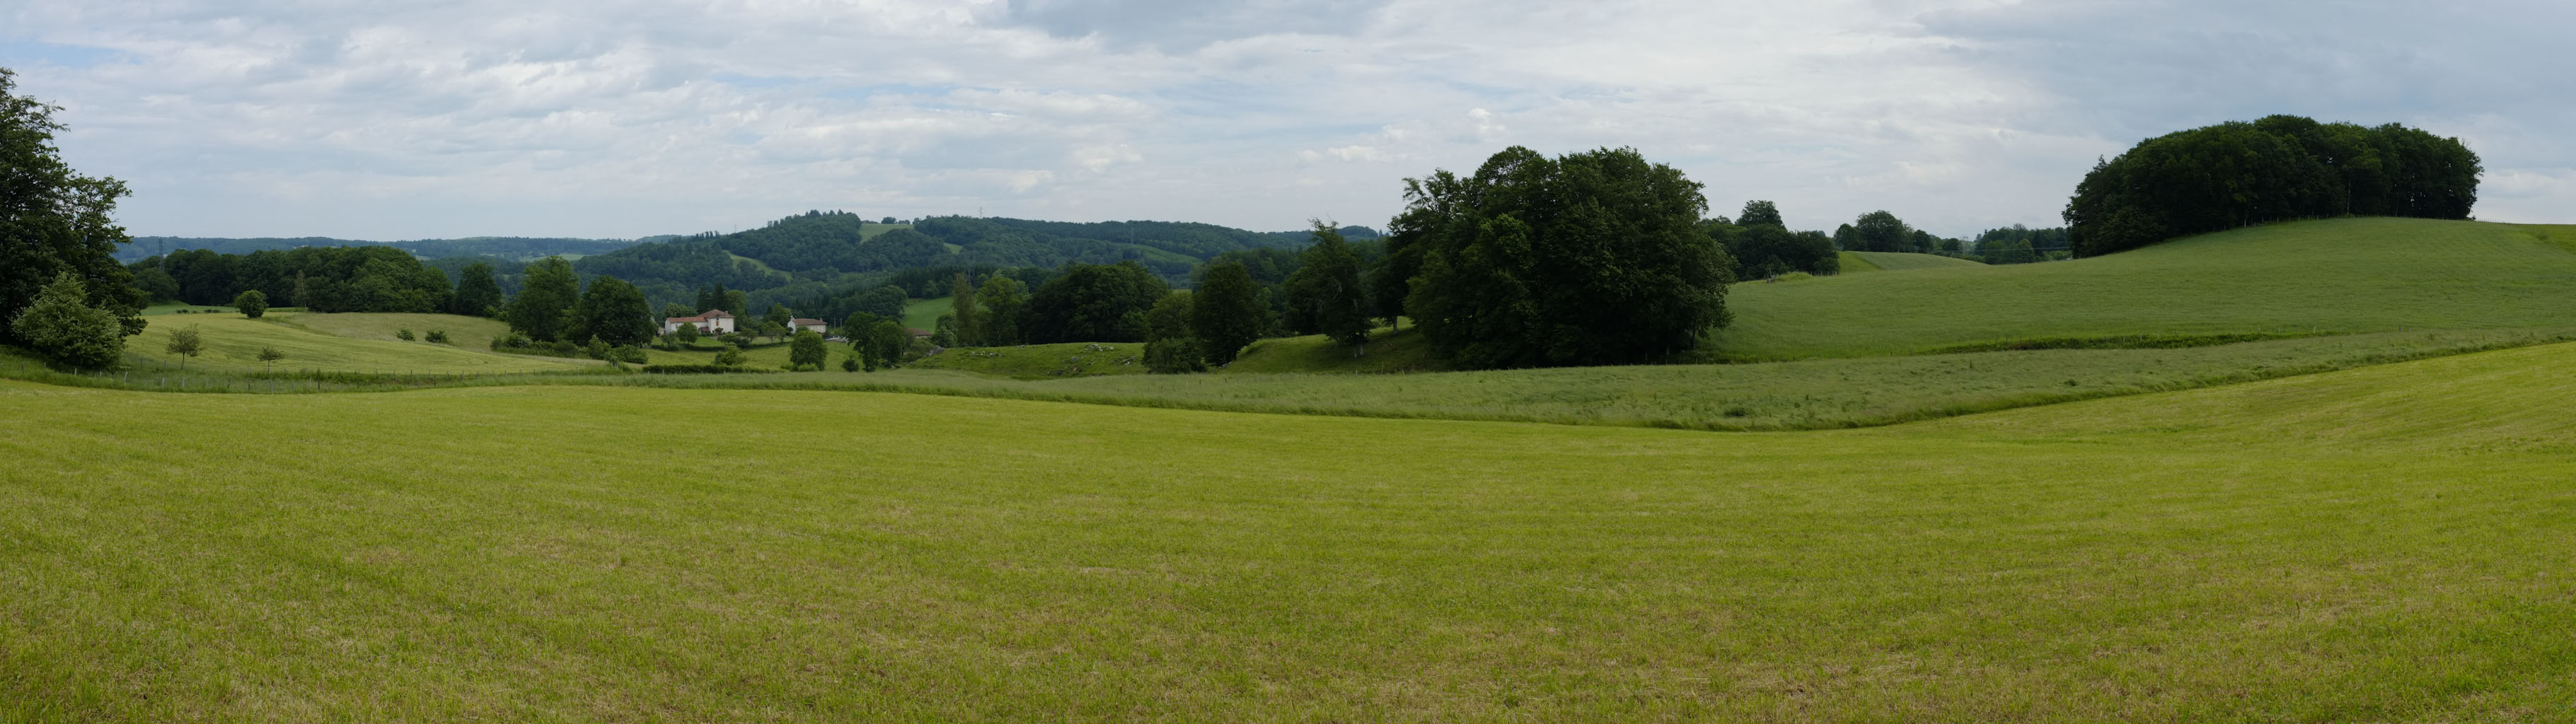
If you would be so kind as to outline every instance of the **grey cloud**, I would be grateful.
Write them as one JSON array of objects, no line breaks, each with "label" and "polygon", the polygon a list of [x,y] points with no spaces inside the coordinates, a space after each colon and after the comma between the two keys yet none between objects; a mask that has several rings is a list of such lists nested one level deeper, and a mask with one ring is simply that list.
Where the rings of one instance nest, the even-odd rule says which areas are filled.
[{"label": "grey cloud", "polygon": [[1385,4],[1382,0],[1252,0],[1244,2],[1206,2],[1199,0],[1010,0],[1010,20],[1068,40],[1095,36],[1117,47],[1150,46],[1169,52],[1188,52],[1217,42],[1284,33],[1326,35],[1351,34],[1364,26],[1372,13]]}]

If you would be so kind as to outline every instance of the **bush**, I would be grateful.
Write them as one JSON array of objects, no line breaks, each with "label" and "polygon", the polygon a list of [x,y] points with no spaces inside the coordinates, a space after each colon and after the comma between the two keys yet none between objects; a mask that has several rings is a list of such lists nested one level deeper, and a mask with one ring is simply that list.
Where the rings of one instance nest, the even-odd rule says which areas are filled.
[{"label": "bush", "polygon": [[729,367],[740,367],[744,362],[744,354],[740,348],[732,345],[727,345],[715,355],[714,364]]},{"label": "bush", "polygon": [[451,344],[451,341],[447,333],[443,330],[432,329],[428,331],[425,337],[426,341],[439,344]]},{"label": "bush", "polygon": [[530,340],[522,334],[516,331],[511,331],[493,339],[490,345],[494,351],[528,348],[531,344]]},{"label": "bush", "polygon": [[415,341],[415,336],[413,332],[406,328],[398,330],[395,336],[402,341]]},{"label": "bush", "polygon": [[557,340],[552,344],[551,349],[556,356],[570,357],[579,356],[584,356],[584,351],[581,346],[569,340]]},{"label": "bush", "polygon": [[777,370],[772,370],[734,366],[693,364],[663,365],[647,365],[641,368],[642,372],[653,374],[719,374],[742,373],[771,373]]},{"label": "bush", "polygon": [[859,360],[854,357],[844,357],[840,367],[846,372],[856,372],[860,371],[861,367]]},{"label": "bush", "polygon": [[621,345],[610,348],[607,352],[607,358],[611,360],[640,365],[648,363],[648,353],[642,348],[629,345]]}]

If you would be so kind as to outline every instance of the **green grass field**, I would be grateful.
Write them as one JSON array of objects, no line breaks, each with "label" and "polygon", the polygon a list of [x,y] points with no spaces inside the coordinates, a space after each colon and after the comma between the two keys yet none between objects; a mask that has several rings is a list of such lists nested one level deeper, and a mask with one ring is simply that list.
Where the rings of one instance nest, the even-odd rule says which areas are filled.
[{"label": "green grass field", "polygon": [[2566,325],[2576,316],[2576,229],[2472,222],[2374,218],[2306,221],[2193,237],[2117,254],[2065,262],[1996,266],[1970,265],[1735,286],[1727,299],[1736,323],[1715,335],[1707,354],[1720,359],[1771,359],[1905,354],[1958,345],[2044,337],[2253,333],[2342,333],[2435,329],[2483,329]]},{"label": "green grass field", "polygon": [[1970,266],[1985,266],[1977,262],[1932,254],[1890,252],[1864,252],[1838,251],[1842,272],[1851,272]]},{"label": "green grass field", "polygon": [[[205,348],[200,356],[185,361],[185,367],[233,371],[269,369],[272,365],[257,359],[262,348],[274,348],[287,355],[273,364],[276,369],[309,369],[348,372],[391,372],[433,374],[498,374],[576,370],[597,367],[598,362],[489,353],[489,336],[506,328],[497,321],[449,315],[271,313],[260,319],[247,319],[238,314],[169,314],[148,316],[149,325],[144,333],[126,340],[127,356],[152,365],[182,367],[181,358],[166,351],[170,330],[197,325]],[[393,330],[407,326],[419,336],[434,328],[450,331],[454,345],[396,341]]]},{"label": "green grass field", "polygon": [[1046,379],[1108,375],[1145,374],[1142,356],[1144,345],[1140,343],[1061,343],[1001,347],[952,349],[917,361],[911,367],[926,370],[949,370],[1023,379]]},{"label": "green grass field", "polygon": [[[2178,393],[2085,402],[1860,431],[1721,435],[1648,429],[1238,414],[861,393],[502,387],[364,395],[167,395],[1,384],[0,449],[15,462],[0,489],[0,720],[712,721],[2532,721],[2565,719],[2576,696],[2576,548],[2565,544],[2575,517],[2576,345],[2563,343]],[[669,441],[711,438],[739,451],[681,455]]]},{"label": "green grass field", "polygon": [[935,331],[938,318],[953,312],[953,297],[939,297],[930,299],[918,299],[908,301],[905,307],[902,323],[909,327],[924,330]]}]

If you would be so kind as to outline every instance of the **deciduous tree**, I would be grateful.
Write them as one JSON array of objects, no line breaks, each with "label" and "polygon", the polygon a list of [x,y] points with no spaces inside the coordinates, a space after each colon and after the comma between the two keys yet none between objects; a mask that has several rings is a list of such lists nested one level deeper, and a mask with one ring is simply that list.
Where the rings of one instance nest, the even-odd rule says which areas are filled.
[{"label": "deciduous tree", "polygon": [[242,292],[234,298],[233,304],[240,313],[251,319],[261,318],[268,307],[267,296],[258,289],[250,289]]},{"label": "deciduous tree", "polygon": [[570,263],[558,257],[550,257],[531,264],[525,269],[523,290],[509,302],[504,318],[511,326],[535,340],[548,341],[563,339],[568,331],[573,307],[579,302],[580,292],[577,277]]},{"label": "deciduous tree", "polygon": [[1191,330],[1202,346],[1209,364],[1219,366],[1230,364],[1244,347],[1257,339],[1266,323],[1265,317],[1267,310],[1260,300],[1258,283],[1252,279],[1242,264],[1229,262],[1210,266],[1198,291],[1194,293],[1191,308]]}]

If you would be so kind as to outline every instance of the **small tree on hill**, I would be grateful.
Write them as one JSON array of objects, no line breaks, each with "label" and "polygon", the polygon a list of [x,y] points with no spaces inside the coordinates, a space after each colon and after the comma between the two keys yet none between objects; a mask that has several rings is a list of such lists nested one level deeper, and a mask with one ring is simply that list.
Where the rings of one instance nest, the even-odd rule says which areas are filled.
[{"label": "small tree on hill", "polygon": [[693,324],[683,323],[672,333],[682,345],[693,345],[700,337],[698,330]]},{"label": "small tree on hill", "polygon": [[268,308],[268,301],[264,293],[256,289],[251,289],[243,292],[234,299],[233,304],[239,312],[252,319],[260,318]]},{"label": "small tree on hill", "polygon": [[103,369],[114,365],[122,352],[125,333],[116,315],[108,310],[86,305],[87,290],[78,276],[66,270],[61,273],[36,296],[35,301],[12,320],[12,331],[52,365],[70,369]]},{"label": "small tree on hill", "polygon": [[1361,283],[1361,265],[1358,255],[1332,226],[1317,219],[1313,224],[1314,243],[1300,254],[1300,267],[1285,281],[1284,290],[1288,297],[1291,330],[1301,334],[1322,334],[1336,342],[1362,351],[1372,325],[1368,291]]},{"label": "small tree on hill", "polygon": [[1259,299],[1259,283],[1252,279],[1244,265],[1231,261],[1210,266],[1200,287],[1194,294],[1191,325],[1194,336],[1203,344],[1207,362],[1219,366],[1231,363],[1243,348],[1258,338],[1261,329],[1265,326],[1266,307]]},{"label": "small tree on hill", "polygon": [[912,340],[910,332],[900,323],[890,320],[878,321],[870,337],[870,346],[881,366],[892,368],[900,365]]},{"label": "small tree on hill", "polygon": [[198,325],[191,325],[173,331],[165,347],[166,351],[181,358],[183,373],[188,359],[198,355],[202,350],[202,340]]},{"label": "small tree on hill", "polygon": [[1193,293],[1184,291],[1171,294],[1158,301],[1148,313],[1149,338],[1143,356],[1148,370],[1157,373],[1205,372],[1204,350],[1190,329]]},{"label": "small tree on hill", "polygon": [[726,344],[715,356],[714,363],[721,366],[741,366],[744,362],[744,355],[741,349],[731,344]]},{"label": "small tree on hill", "polygon": [[258,353],[257,358],[268,365],[268,370],[273,372],[274,362],[285,357],[284,353],[272,347],[263,347]]},{"label": "small tree on hill", "polygon": [[807,330],[797,332],[791,345],[789,359],[791,365],[800,369],[810,365],[817,370],[821,370],[828,359],[828,352],[821,334]]}]

